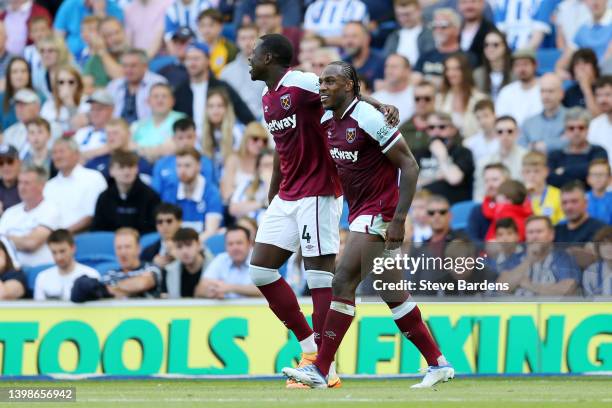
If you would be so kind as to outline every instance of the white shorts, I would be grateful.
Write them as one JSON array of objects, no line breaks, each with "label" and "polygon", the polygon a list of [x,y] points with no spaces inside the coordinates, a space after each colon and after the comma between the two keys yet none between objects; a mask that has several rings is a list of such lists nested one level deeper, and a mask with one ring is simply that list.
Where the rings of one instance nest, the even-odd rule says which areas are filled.
[{"label": "white shorts", "polygon": [[255,241],[276,246],[295,253],[301,247],[303,257],[312,257],[331,254],[337,254],[339,250],[339,224],[343,207],[343,197],[321,196],[307,197],[294,201],[287,201],[282,199],[277,195],[273,200],[264,215],[258,230]]},{"label": "white shorts", "polygon": [[386,233],[388,226],[389,222],[384,222],[382,215],[360,215],[351,222],[349,226],[349,231],[357,232],[381,236],[384,239],[386,239]]}]

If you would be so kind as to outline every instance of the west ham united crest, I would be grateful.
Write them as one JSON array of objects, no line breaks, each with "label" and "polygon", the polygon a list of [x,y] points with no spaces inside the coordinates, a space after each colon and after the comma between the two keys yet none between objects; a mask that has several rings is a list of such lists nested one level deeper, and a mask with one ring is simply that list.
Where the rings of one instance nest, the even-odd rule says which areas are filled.
[{"label": "west ham united crest", "polygon": [[346,140],[348,143],[352,143],[355,141],[356,137],[356,128],[348,128],[346,131]]},{"label": "west ham united crest", "polygon": [[289,110],[291,106],[291,98],[290,94],[286,94],[281,96],[280,101],[282,108],[286,110]]}]

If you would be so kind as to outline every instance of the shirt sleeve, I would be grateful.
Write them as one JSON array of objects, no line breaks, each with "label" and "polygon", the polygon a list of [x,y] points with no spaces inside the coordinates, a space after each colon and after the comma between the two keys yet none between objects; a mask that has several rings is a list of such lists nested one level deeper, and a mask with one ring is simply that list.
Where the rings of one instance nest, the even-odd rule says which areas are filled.
[{"label": "shirt sleeve", "polygon": [[60,227],[61,219],[61,215],[59,211],[55,205],[48,201],[47,204],[43,211],[40,212],[39,220],[39,226],[43,226],[52,230],[58,229]]},{"label": "shirt sleeve", "polygon": [[36,278],[34,288],[33,299],[36,300],[45,300],[45,297],[43,287],[43,282],[44,276],[41,271]]},{"label": "shirt sleeve", "polygon": [[68,32],[68,23],[72,9],[70,11],[71,5],[76,4],[73,2],[64,2],[59,8],[56,14],[54,22],[54,28],[59,31]]},{"label": "shirt sleeve", "polygon": [[557,264],[551,268],[558,282],[564,280],[569,279],[577,281],[579,280],[579,271],[574,259],[567,252],[561,251],[552,255],[556,257],[554,264]]},{"label": "shirt sleeve", "polygon": [[541,31],[547,33],[551,33],[551,27],[550,22],[553,14],[556,8],[558,1],[556,0],[542,0],[539,5],[533,17],[534,24],[534,28]]},{"label": "shirt sleeve", "polygon": [[364,102],[359,102],[360,106],[358,107],[357,120],[359,127],[363,130],[378,143],[383,153],[385,153],[402,137],[397,127],[389,126],[385,121],[384,115],[372,106]]},{"label": "shirt sleeve", "polygon": [[220,254],[211,261],[209,265],[204,271],[205,272],[201,275],[201,279],[221,279],[222,275],[222,270],[224,267],[224,259],[227,253]]},{"label": "shirt sleeve", "polygon": [[586,296],[592,296],[596,294],[597,288],[597,272],[598,264],[594,263],[587,268],[583,274],[582,286]]},{"label": "shirt sleeve", "polygon": [[222,216],[223,212],[223,206],[221,196],[217,187],[211,183],[207,183],[206,186],[204,196],[204,200],[206,204],[206,212],[205,216],[212,214],[217,213]]}]

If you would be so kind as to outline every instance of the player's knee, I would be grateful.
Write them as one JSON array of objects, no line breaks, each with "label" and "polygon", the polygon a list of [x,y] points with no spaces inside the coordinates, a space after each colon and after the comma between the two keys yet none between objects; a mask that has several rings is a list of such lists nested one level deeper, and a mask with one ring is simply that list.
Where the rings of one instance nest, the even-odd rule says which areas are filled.
[{"label": "player's knee", "polygon": [[276,281],[281,278],[281,276],[277,269],[273,269],[257,266],[250,264],[249,271],[251,279],[256,286],[262,286],[267,285]]},{"label": "player's knee", "polygon": [[306,270],[306,279],[309,290],[310,289],[328,288],[332,286],[334,275],[330,272],[323,271],[317,270]]},{"label": "player's knee", "polygon": [[332,283],[332,287],[333,295],[338,297],[347,298],[351,298],[355,293],[357,287],[360,281],[358,278],[356,279],[349,274],[343,272],[343,270],[339,268],[334,276]]}]

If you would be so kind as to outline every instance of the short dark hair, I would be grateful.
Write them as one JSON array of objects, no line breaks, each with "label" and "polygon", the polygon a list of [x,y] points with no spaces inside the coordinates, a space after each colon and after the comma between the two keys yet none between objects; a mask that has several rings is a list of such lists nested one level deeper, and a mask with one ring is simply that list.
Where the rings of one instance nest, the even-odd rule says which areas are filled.
[{"label": "short dark hair", "polygon": [[192,118],[188,117],[184,117],[175,121],[172,127],[173,132],[181,131],[185,131],[191,129],[195,129],[196,127],[195,123]]},{"label": "short dark hair", "polygon": [[499,195],[503,195],[511,201],[513,205],[518,205],[522,204],[525,200],[527,196],[527,190],[525,186],[520,182],[516,180],[505,180],[499,187],[497,193]]},{"label": "short dark hair", "polygon": [[238,33],[239,32],[243,30],[253,30],[257,32],[259,32],[259,28],[256,24],[252,23],[246,23],[248,24],[243,24],[239,26],[236,32]]},{"label": "short dark hair", "polygon": [[600,249],[601,243],[608,243],[612,242],[612,226],[607,226],[603,227],[596,232],[593,238],[593,241],[595,245],[595,251],[598,257],[601,257]]},{"label": "short dark hair", "polygon": [[509,217],[505,217],[500,219],[495,222],[495,232],[499,229],[511,229],[515,232],[518,233],[518,227],[516,223],[513,219]]},{"label": "short dark hair", "polygon": [[261,42],[260,46],[265,53],[270,53],[277,64],[286,67],[290,67],[294,51],[291,42],[286,37],[281,34],[271,33],[273,34],[267,34],[261,37]]},{"label": "short dark hair", "polygon": [[554,231],[554,226],[551,220],[548,216],[542,215],[530,215],[525,222],[526,227],[529,223],[536,221],[544,221],[546,224],[548,229],[552,231]]},{"label": "short dark hair", "polygon": [[492,100],[487,98],[488,99],[483,99],[477,102],[474,107],[473,111],[476,112],[483,110],[488,109],[494,113],[495,113],[495,108],[494,104]]},{"label": "short dark hair", "polygon": [[603,158],[598,158],[591,160],[589,163],[589,169],[590,171],[591,167],[598,165],[603,165],[607,167],[608,173],[609,175],[612,174],[612,169],[610,165],[608,160]]},{"label": "short dark hair", "polygon": [[495,124],[498,124],[499,122],[506,121],[511,121],[517,128],[518,126],[518,124],[516,120],[513,116],[509,115],[503,115],[496,118]]},{"label": "short dark hair", "polygon": [[212,8],[209,8],[199,13],[197,17],[197,21],[199,22],[203,19],[207,17],[210,18],[221,25],[223,22],[223,16],[221,12],[216,9]]},{"label": "short dark hair", "polygon": [[246,228],[242,226],[238,225],[232,225],[234,226],[227,227],[225,235],[227,238],[227,236],[230,232],[237,231],[241,231],[245,233],[248,242],[249,240],[250,242],[250,231]]},{"label": "short dark hair", "polygon": [[562,185],[561,190],[562,193],[572,192],[576,190],[580,190],[583,194],[586,193],[586,187],[584,183],[580,180],[572,180]]},{"label": "short dark hair", "polygon": [[57,229],[52,232],[47,239],[48,244],[56,243],[54,244],[64,243],[68,243],[70,246],[74,246],[75,242],[72,233],[66,229]]},{"label": "short dark hair", "polygon": [[46,129],[47,133],[50,133],[51,131],[50,123],[45,119],[41,117],[37,117],[25,123],[26,127],[26,128],[32,125],[40,127]]},{"label": "short dark hair", "polygon": [[598,78],[600,74],[597,57],[595,53],[592,49],[588,48],[580,48],[573,53],[570,60],[569,69],[571,76],[575,79],[574,73],[575,65],[579,62],[584,62],[589,64],[593,66],[595,77]]},{"label": "short dark hair", "polygon": [[276,0],[259,0],[256,5],[255,8],[259,7],[260,6],[272,6],[274,9],[276,15],[280,15],[280,8]]},{"label": "short dark hair", "polygon": [[154,217],[157,218],[161,214],[168,214],[174,216],[178,221],[182,220],[183,214],[182,208],[176,205],[169,203],[163,202],[157,206],[154,213]]},{"label": "short dark hair", "polygon": [[201,155],[198,151],[198,150],[193,147],[187,147],[185,148],[180,150],[176,152],[176,157],[190,156],[191,157],[199,163],[201,159]]},{"label": "short dark hair", "polygon": [[434,194],[430,196],[427,201],[427,205],[434,202],[443,203],[450,208],[450,203],[448,199],[444,196],[442,195]]},{"label": "short dark hair", "polygon": [[128,151],[123,151],[119,150],[112,153],[110,160],[110,167],[116,164],[120,167],[134,167],[138,166],[139,158],[136,152]]},{"label": "short dark hair", "polygon": [[597,89],[602,88],[608,86],[612,86],[612,75],[604,75],[599,78],[595,81],[594,88]]},{"label": "short dark hair", "polygon": [[194,229],[190,228],[179,228],[174,235],[172,239],[174,243],[181,243],[188,244],[192,242],[199,242],[199,235]]},{"label": "short dark hair", "polygon": [[495,163],[490,163],[486,165],[483,169],[483,174],[488,170],[498,170],[508,177],[509,177],[510,173],[510,171],[507,166],[500,162],[493,162]]}]

